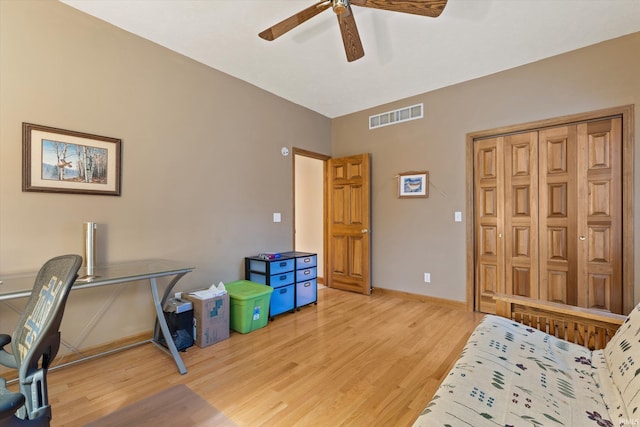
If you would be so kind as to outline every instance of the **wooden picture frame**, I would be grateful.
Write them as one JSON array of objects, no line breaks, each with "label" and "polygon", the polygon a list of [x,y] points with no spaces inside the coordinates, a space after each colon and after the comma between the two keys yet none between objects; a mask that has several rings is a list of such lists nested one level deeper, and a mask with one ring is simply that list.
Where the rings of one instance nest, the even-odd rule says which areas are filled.
[{"label": "wooden picture frame", "polygon": [[428,194],[429,180],[428,181],[429,171],[413,171],[398,174],[398,198],[427,198],[429,193]]},{"label": "wooden picture frame", "polygon": [[45,192],[102,195],[121,196],[121,139],[112,138],[28,123],[23,123],[23,170],[22,191],[27,192]]}]

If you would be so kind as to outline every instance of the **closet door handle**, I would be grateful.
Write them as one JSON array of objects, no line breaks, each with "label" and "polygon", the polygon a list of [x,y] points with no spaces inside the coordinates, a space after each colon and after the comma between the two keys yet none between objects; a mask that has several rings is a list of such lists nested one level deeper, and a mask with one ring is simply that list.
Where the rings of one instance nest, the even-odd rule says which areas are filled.
[{"label": "closet door handle", "polygon": [[586,237],[584,236],[579,236],[579,240],[581,241],[585,241],[586,239]]}]

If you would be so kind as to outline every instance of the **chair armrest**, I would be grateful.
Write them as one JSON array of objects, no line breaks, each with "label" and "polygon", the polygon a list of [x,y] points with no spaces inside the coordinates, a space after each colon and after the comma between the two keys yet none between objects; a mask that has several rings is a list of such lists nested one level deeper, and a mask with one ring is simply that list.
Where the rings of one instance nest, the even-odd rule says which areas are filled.
[{"label": "chair armrest", "polygon": [[8,367],[16,369],[17,367],[17,363],[13,354],[7,352],[4,348],[7,345],[11,342],[11,336],[6,334],[0,334],[0,364]]},{"label": "chair armrest", "polygon": [[520,296],[496,294],[493,298],[496,302],[496,313],[501,316],[543,331],[559,338],[585,346],[592,350],[604,348],[617,329],[626,320],[626,316],[603,311],[572,306],[528,298]]},{"label": "chair armrest", "polygon": [[21,407],[25,404],[25,397],[20,393],[14,393],[10,391],[4,387],[0,387],[0,419],[4,419],[17,411]]}]

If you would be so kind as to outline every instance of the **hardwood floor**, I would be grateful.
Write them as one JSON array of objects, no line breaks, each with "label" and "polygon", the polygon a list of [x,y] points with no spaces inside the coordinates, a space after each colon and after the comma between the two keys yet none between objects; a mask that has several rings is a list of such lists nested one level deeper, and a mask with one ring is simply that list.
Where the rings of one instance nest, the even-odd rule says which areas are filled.
[{"label": "hardwood floor", "polygon": [[[82,425],[179,383],[186,385],[240,426],[407,426],[412,424],[432,396],[482,315],[386,295],[367,296],[325,288],[319,291],[319,304],[303,308],[294,314],[280,315],[266,327],[243,335],[232,331],[229,339],[203,349],[194,347],[181,354],[188,370],[187,375],[180,375],[170,357],[150,344],[50,372],[48,376],[50,401],[53,408],[52,427]],[[167,420],[167,425],[180,425],[179,420]]]}]

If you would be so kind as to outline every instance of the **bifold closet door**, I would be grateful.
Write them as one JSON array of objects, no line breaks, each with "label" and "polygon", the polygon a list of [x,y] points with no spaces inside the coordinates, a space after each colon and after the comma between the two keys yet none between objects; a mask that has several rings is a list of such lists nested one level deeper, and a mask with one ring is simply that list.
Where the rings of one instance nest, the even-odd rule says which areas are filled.
[{"label": "bifold closet door", "polygon": [[622,220],[621,119],[608,119],[540,131],[540,231],[540,295],[541,299],[582,307],[600,309],[618,313],[622,312]]},{"label": "bifold closet door", "polygon": [[475,273],[478,304],[478,310],[485,312],[495,312],[494,293],[505,293],[538,298],[538,136],[536,131],[503,136],[476,141],[474,145],[474,165],[476,252],[476,269]]},{"label": "bifold closet door", "polygon": [[622,305],[622,124],[619,117],[474,140],[475,267],[476,309],[485,312],[496,312],[492,298],[495,293],[504,293],[620,313]]}]

